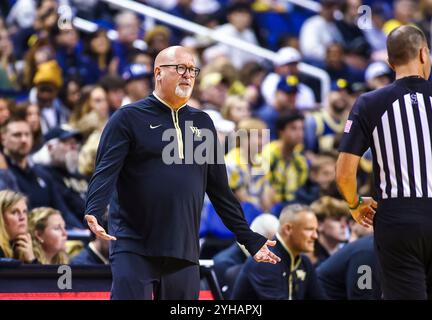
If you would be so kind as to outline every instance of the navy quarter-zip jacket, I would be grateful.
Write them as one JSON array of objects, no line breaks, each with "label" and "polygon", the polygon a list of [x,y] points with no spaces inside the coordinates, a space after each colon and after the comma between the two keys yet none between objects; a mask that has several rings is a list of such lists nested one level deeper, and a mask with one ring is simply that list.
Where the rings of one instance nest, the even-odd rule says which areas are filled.
[{"label": "navy quarter-zip jacket", "polygon": [[[109,233],[118,239],[111,244],[111,254],[118,252],[131,252],[147,256],[159,256],[172,257],[198,263],[199,255],[199,232],[200,218],[205,192],[209,197],[225,225],[236,235],[238,242],[244,245],[253,256],[265,243],[266,239],[260,235],[251,231],[245,219],[241,207],[229,187],[226,170],[224,163],[199,163],[190,157],[190,152],[185,155],[185,145],[189,142],[198,152],[204,141],[193,141],[206,129],[211,130],[215,144],[213,152],[203,153],[216,157],[217,151],[221,151],[214,125],[209,116],[204,112],[186,105],[174,111],[163,101],[153,94],[146,98],[121,108],[112,116],[103,131],[97,153],[95,172],[89,184],[85,213],[96,216],[99,222],[109,202]],[[168,144],[176,146],[171,154],[176,161],[167,165],[162,158],[163,150]],[[166,129],[171,129],[172,139],[162,138]]]}]

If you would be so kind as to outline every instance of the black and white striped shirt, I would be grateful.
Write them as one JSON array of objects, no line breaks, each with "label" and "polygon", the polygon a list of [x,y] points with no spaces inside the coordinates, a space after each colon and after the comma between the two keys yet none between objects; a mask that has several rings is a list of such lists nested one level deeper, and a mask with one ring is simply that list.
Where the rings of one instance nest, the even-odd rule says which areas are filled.
[{"label": "black and white striped shirt", "polygon": [[361,156],[370,146],[373,156],[375,182],[378,199],[413,198],[432,198],[432,83],[418,77],[407,77],[395,81],[394,83],[381,89],[361,95],[357,100],[349,116],[339,150]]}]

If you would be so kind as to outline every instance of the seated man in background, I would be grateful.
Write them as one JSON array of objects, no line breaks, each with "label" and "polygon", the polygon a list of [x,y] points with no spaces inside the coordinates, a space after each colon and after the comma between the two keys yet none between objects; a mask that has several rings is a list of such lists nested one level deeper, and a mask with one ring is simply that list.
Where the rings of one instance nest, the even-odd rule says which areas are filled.
[{"label": "seated man in background", "polygon": [[364,227],[354,222],[358,226],[362,229],[363,236],[345,246],[321,264],[317,269],[318,278],[321,285],[330,299],[341,300],[352,300],[356,299],[365,300],[376,300],[381,299],[381,293],[378,264],[377,258],[374,252],[374,244],[373,229]]},{"label": "seated man in background", "polygon": [[[225,299],[229,299],[232,292],[232,288],[244,262],[250,255],[244,247],[238,243],[235,243],[228,248],[220,252],[213,258],[214,264],[214,269],[223,295]],[[260,234],[269,239],[273,239],[277,231],[279,224],[278,219],[274,216],[265,212],[254,219],[251,225],[251,230]]]},{"label": "seated man in background", "polygon": [[325,196],[311,204],[311,208],[318,218],[319,226],[319,232],[318,241],[315,242],[315,246],[313,262],[316,267],[332,255],[337,252],[348,239],[348,218],[350,215],[349,209],[344,201],[327,196]]},{"label": "seated man in background", "polygon": [[45,136],[46,145],[49,156],[48,164],[44,168],[50,172],[55,188],[60,197],[67,207],[69,211],[75,215],[79,221],[83,221],[85,208],[85,199],[88,186],[88,182],[85,177],[78,173],[78,160],[79,144],[81,140],[81,135],[78,131],[66,130],[60,127],[56,127],[48,132]]},{"label": "seated man in background", "polygon": [[83,222],[77,218],[68,209],[55,188],[51,175],[41,166],[33,163],[29,157],[33,142],[33,138],[29,124],[24,120],[20,118],[10,118],[2,128],[1,133],[5,156],[10,170],[16,178],[19,189],[22,192],[28,197],[29,208],[42,207],[51,207],[60,211],[64,217],[68,229],[73,228],[84,229]]},{"label": "seated man in background", "polygon": [[308,257],[302,254],[306,252],[313,252],[314,248],[314,244],[317,239],[318,222],[316,217],[312,210],[307,206],[296,204],[292,204],[287,206],[283,209],[279,218],[279,229],[276,235],[277,243],[272,251],[282,259],[280,263],[273,265],[267,265],[255,263],[252,258],[247,259],[234,286],[233,293],[231,298],[241,300],[245,299],[298,300],[313,299],[311,300],[326,299],[325,294],[318,282],[316,273]]}]

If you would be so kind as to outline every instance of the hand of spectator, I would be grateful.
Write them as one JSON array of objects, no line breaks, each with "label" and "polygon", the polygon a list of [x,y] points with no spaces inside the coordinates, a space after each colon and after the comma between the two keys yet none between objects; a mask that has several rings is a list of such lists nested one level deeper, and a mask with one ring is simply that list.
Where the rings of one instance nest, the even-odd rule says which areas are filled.
[{"label": "hand of spectator", "polygon": [[270,263],[275,264],[281,261],[279,257],[269,250],[268,246],[274,246],[276,245],[276,241],[267,240],[267,241],[261,248],[254,256],[255,261],[260,262],[266,262]]},{"label": "hand of spectator", "polygon": [[106,232],[104,228],[98,224],[96,217],[92,215],[85,215],[85,218],[91,231],[99,238],[105,240],[117,240],[116,238],[106,233]]},{"label": "hand of spectator", "polygon": [[32,239],[30,233],[25,233],[27,234],[21,234],[16,237],[15,242],[15,248],[18,254],[23,257],[24,261],[29,263],[33,261],[35,258],[33,250]]},{"label": "hand of spectator", "polygon": [[371,197],[362,197],[363,202],[354,210],[351,210],[351,214],[355,221],[361,225],[367,228],[373,225],[373,219],[376,211],[375,210],[377,207],[377,202]]}]

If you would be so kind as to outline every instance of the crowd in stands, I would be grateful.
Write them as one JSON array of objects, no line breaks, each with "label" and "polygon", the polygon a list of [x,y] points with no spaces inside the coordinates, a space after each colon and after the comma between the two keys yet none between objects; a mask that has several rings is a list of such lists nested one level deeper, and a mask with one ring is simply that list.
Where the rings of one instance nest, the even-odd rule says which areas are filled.
[{"label": "crowd in stands", "polygon": [[[385,35],[398,26],[411,23],[422,29],[429,40],[432,17],[432,1],[396,0],[392,1],[320,0],[321,10],[316,13],[281,0],[145,0],[137,1],[225,34],[276,52],[276,59],[270,61],[254,54],[134,13],[116,8],[103,1],[59,0],[5,0],[0,3],[0,213],[0,257],[14,258],[30,264],[109,264],[108,242],[89,236],[85,242],[67,239],[69,234],[87,229],[83,221],[87,187],[93,172],[99,140],[105,124],[116,110],[153,92],[153,65],[156,53],[172,44],[191,48],[200,71],[189,104],[208,113],[214,122],[220,141],[225,144],[225,158],[230,187],[240,202],[252,229],[278,241],[275,251],[283,259],[279,265],[257,264],[222,223],[211,203],[205,198],[200,231],[202,259],[214,259],[218,281],[225,299],[380,299],[379,282],[373,250],[373,232],[355,224],[335,185],[335,167],[338,145],[350,110],[359,94],[385,86],[393,81],[393,73],[386,63]],[[358,183],[361,195],[373,194],[371,153],[367,151],[361,160]],[[330,93],[323,97],[320,79],[301,69],[300,63],[307,63],[327,72],[331,80]],[[374,272],[372,290],[360,290],[357,285],[359,265],[372,265]],[[65,5],[74,17],[79,17],[97,24],[95,32],[79,30],[61,14]],[[369,26],[361,25],[358,8],[364,4],[371,6]],[[247,140],[236,137],[238,131],[246,132]],[[113,29],[118,33],[116,39],[108,36]]]}]

